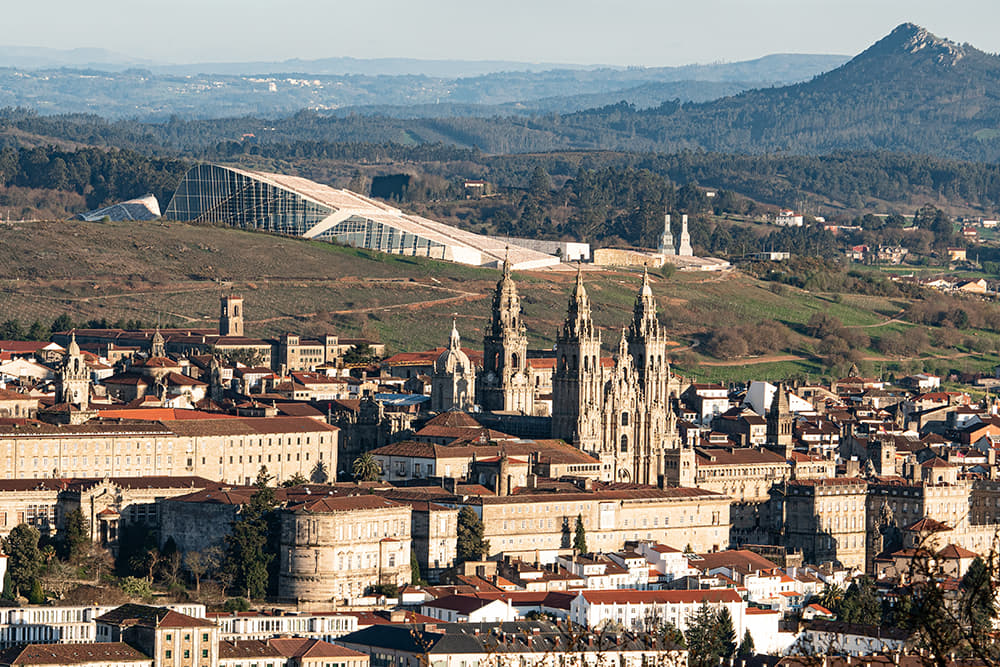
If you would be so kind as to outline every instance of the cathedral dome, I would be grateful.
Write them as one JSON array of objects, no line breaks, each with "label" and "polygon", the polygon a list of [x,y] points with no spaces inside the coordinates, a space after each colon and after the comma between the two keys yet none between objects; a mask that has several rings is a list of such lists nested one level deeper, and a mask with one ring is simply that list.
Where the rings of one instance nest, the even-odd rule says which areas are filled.
[{"label": "cathedral dome", "polygon": [[451,339],[449,348],[442,352],[434,363],[434,372],[437,374],[450,374],[455,372],[462,373],[471,368],[471,363],[466,353],[461,349],[460,342],[460,338],[454,322],[451,334]]}]

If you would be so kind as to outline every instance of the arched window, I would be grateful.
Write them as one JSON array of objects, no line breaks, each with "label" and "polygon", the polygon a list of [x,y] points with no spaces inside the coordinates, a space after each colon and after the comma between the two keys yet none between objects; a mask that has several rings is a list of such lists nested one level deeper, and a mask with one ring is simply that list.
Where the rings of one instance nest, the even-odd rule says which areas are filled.
[{"label": "arched window", "polygon": [[627,412],[623,412],[621,416],[621,425],[626,427],[629,423],[629,415]]},{"label": "arched window", "polygon": [[511,358],[511,360],[512,368],[515,369],[519,368],[519,362],[517,353],[512,353]]},{"label": "arched window", "polygon": [[620,452],[628,452],[628,435],[622,435],[621,437]]}]

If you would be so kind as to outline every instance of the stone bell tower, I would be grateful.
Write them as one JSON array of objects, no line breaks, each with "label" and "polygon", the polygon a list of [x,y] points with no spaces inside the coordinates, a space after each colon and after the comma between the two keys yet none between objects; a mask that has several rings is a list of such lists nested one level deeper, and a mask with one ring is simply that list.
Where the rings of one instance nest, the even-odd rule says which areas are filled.
[{"label": "stone bell tower", "polygon": [[233,336],[240,337],[244,336],[243,307],[243,298],[233,295],[222,296],[220,301],[221,303],[219,325],[219,332],[220,336]]}]

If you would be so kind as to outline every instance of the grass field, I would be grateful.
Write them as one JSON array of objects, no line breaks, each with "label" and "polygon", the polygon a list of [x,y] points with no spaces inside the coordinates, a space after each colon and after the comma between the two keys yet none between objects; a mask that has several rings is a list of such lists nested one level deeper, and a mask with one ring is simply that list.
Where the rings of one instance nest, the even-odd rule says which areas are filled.
[{"label": "grass field", "polygon": [[[234,291],[246,297],[247,335],[266,337],[289,331],[371,337],[385,342],[391,351],[426,349],[445,344],[453,317],[467,345],[479,346],[499,271],[413,258],[402,258],[322,243],[239,230],[172,223],[91,223],[68,221],[0,225],[0,261],[5,268],[0,281],[0,320],[50,321],[64,312],[77,322],[103,318],[109,321],[139,319],[150,325],[214,327],[220,296]],[[850,327],[861,327],[874,341],[888,332],[905,332],[913,326],[892,320],[908,305],[905,300],[853,295],[818,294],[758,281],[738,271],[724,274],[678,273],[668,277],[653,271],[651,280],[663,323],[678,346],[678,368],[698,379],[716,381],[820,375],[825,370],[812,351],[817,341],[806,335],[804,325],[817,311],[831,314]],[[574,278],[573,271],[516,272],[530,344],[535,348],[551,348],[563,319]],[[784,323],[791,331],[787,348],[773,353],[793,358],[761,363],[741,359],[727,364],[698,354],[697,341],[714,328],[770,321]],[[634,270],[585,271],[585,279],[606,352],[612,353],[631,314],[641,275]],[[862,351],[870,367],[909,369],[949,367],[964,370],[985,369],[998,362],[995,356],[960,347],[912,360],[886,359],[871,349]],[[978,350],[994,351],[1000,346],[1000,336],[992,332],[975,332]]]}]

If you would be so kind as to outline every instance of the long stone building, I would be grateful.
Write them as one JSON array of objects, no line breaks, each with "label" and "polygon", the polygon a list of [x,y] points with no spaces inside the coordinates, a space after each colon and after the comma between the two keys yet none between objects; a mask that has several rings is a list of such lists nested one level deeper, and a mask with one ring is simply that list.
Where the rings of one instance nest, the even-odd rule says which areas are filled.
[{"label": "long stone building", "polygon": [[337,469],[338,428],[304,417],[275,417],[270,418],[230,418],[128,422],[91,420],[84,423],[59,425],[36,423],[25,425],[0,425],[0,476],[5,479],[99,476],[199,476],[235,484],[249,484],[263,465],[280,481],[298,474],[308,478],[320,467],[329,473]]}]

